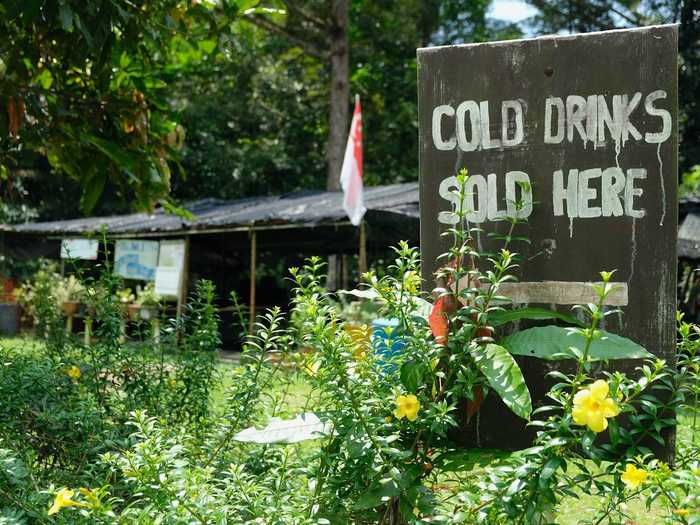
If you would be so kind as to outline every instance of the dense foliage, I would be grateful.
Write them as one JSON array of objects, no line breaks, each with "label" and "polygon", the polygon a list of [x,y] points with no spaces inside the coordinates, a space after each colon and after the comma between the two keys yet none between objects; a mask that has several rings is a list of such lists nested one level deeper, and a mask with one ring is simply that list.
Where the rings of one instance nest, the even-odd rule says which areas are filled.
[{"label": "dense foliage", "polygon": [[[178,200],[213,196],[229,198],[326,186],[331,71],[327,52],[332,38],[331,1],[320,0],[309,3],[229,0],[223,3],[164,0],[143,6],[129,2],[7,2],[0,4],[0,28],[8,37],[0,45],[0,188],[6,220],[20,221],[36,210],[46,219],[94,210],[102,214],[148,207],[171,194]],[[513,38],[528,34],[588,31],[680,21],[681,171],[685,171],[698,162],[697,142],[698,12],[696,0],[569,2],[528,2],[538,9],[533,17],[518,24],[507,24],[489,17],[490,0],[382,2],[351,1],[349,17],[349,93],[362,96],[366,140],[365,163],[368,184],[413,180],[417,177],[417,132],[415,50],[419,46]]]},{"label": "dense foliage", "polygon": [[91,212],[109,181],[125,197],[136,199],[140,208],[150,208],[155,200],[166,197],[170,188],[170,170],[168,162],[181,138],[171,115],[163,73],[169,61],[173,35],[187,28],[187,17],[206,18],[208,11],[200,6],[183,7],[183,3],[171,0],[147,3],[117,2],[4,2],[0,7],[0,32],[4,37],[0,45],[0,133],[0,178],[7,192],[11,191],[11,179],[18,176],[17,169],[47,160],[54,172],[75,179],[83,189],[81,205],[84,212]]}]

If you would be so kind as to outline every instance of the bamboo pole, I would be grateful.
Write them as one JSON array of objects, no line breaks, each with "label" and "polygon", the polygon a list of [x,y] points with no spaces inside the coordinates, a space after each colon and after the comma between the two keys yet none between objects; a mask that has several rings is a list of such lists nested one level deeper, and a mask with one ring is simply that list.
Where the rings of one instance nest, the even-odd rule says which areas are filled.
[{"label": "bamboo pole", "polygon": [[367,271],[367,265],[366,242],[366,231],[365,224],[364,220],[360,223],[359,242],[359,248],[358,267],[360,275],[361,275]]},{"label": "bamboo pole", "polygon": [[256,277],[257,255],[257,239],[255,231],[251,231],[250,246],[250,305],[248,333],[252,335],[255,321],[256,295]]}]

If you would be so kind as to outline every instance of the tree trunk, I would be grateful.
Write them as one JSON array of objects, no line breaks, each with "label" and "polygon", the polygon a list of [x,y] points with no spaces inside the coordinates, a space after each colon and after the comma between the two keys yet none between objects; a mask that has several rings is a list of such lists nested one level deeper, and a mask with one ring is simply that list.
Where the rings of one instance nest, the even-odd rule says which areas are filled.
[{"label": "tree trunk", "polygon": [[329,132],[327,146],[327,190],[331,191],[340,190],[340,174],[348,132],[349,96],[349,43],[348,38],[349,0],[332,0],[332,5],[330,39],[330,57],[331,63]]}]

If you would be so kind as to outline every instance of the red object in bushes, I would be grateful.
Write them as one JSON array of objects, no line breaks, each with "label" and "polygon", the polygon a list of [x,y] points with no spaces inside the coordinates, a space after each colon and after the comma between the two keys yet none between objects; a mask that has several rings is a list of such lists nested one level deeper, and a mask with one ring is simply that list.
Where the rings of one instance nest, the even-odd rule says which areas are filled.
[{"label": "red object in bushes", "polygon": [[438,298],[434,304],[428,319],[431,331],[438,344],[446,344],[449,330],[449,324],[448,315],[453,309],[450,303],[452,298],[446,295]]},{"label": "red object in bushes", "polygon": [[478,385],[474,390],[474,401],[467,399],[466,402],[467,424],[471,419],[478,411],[484,399],[483,389]]},{"label": "red object in bushes", "polygon": [[14,279],[8,278],[0,278],[0,284],[2,285],[0,288],[0,302],[5,303],[12,303],[16,302],[13,292],[16,287],[16,283]]}]

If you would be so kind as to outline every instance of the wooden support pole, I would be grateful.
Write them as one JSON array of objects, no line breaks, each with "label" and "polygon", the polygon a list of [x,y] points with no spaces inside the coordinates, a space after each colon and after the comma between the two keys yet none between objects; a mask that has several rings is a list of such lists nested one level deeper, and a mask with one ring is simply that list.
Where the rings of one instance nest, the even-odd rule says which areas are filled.
[{"label": "wooden support pole", "polygon": [[160,319],[159,317],[160,313],[157,309],[156,312],[155,317],[151,320],[152,336],[153,341],[156,348],[159,348],[160,344]]},{"label": "wooden support pole", "polygon": [[178,321],[181,319],[183,309],[187,300],[189,277],[189,266],[190,240],[189,236],[184,238],[184,249],[182,265],[180,276],[179,278],[180,282],[179,292],[177,300],[177,306],[176,317]]},{"label": "wooden support pole", "polygon": [[361,275],[367,271],[367,265],[366,242],[366,233],[365,224],[364,220],[360,223],[359,242],[359,247],[358,268],[360,275]]},{"label": "wooden support pole", "polygon": [[255,231],[251,231],[250,244],[250,299],[249,326],[248,333],[252,335],[255,321],[256,297],[256,276],[257,254],[257,239]]},{"label": "wooden support pole", "polygon": [[91,344],[92,330],[93,320],[89,313],[85,318],[84,344],[87,346]]},{"label": "wooden support pole", "polygon": [[349,281],[348,260],[348,256],[344,254],[341,258],[341,285],[342,289],[347,290],[349,289]]}]

